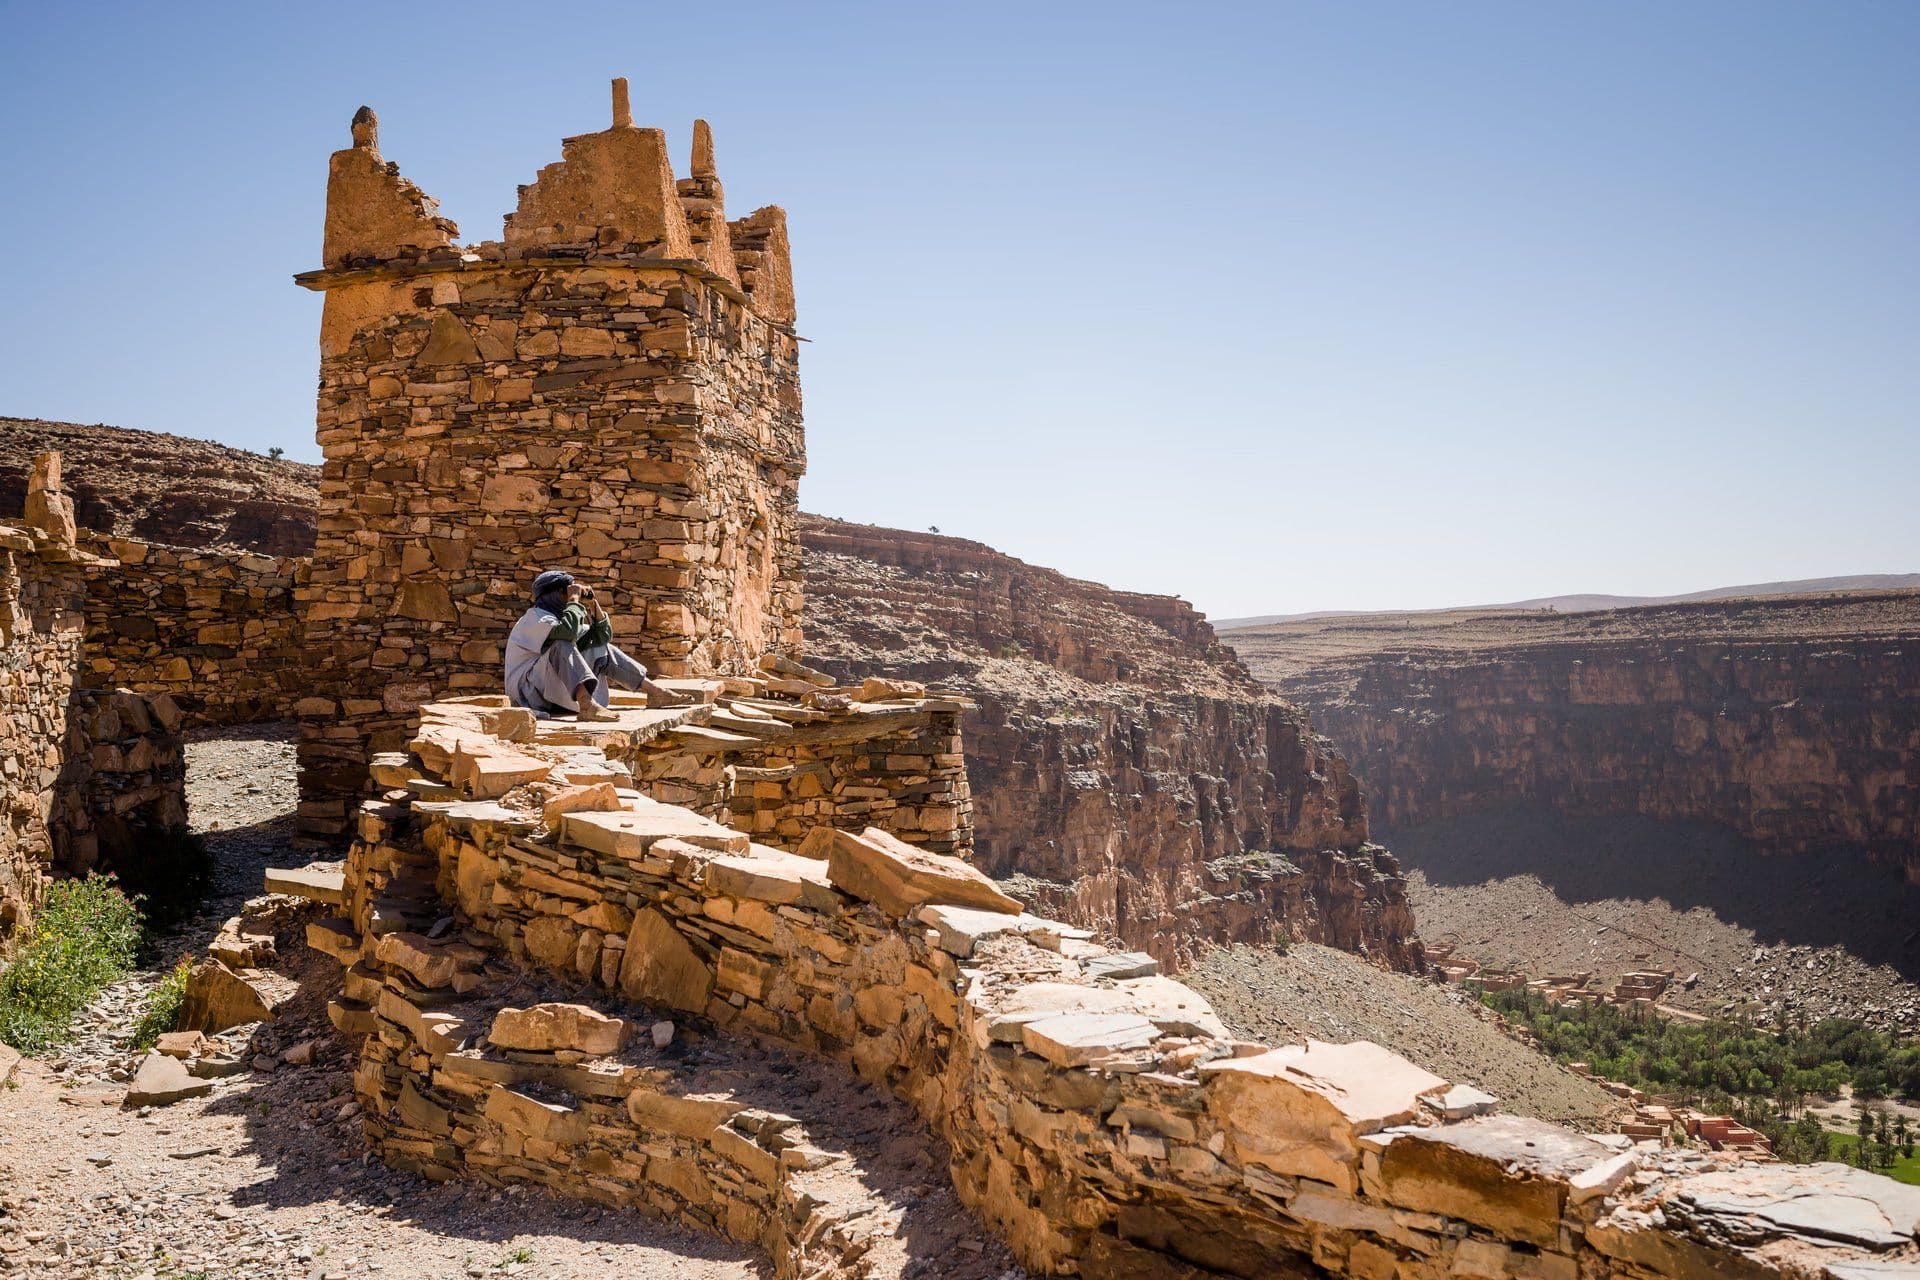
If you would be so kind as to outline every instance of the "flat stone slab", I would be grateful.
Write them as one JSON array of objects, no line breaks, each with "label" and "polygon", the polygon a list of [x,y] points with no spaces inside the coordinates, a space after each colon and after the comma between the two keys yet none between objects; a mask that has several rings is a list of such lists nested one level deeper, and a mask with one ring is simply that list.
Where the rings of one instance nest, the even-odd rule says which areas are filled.
[{"label": "flat stone slab", "polygon": [[1126,996],[1136,1010],[1153,1023],[1166,1035],[1205,1036],[1224,1041],[1233,1038],[1208,1001],[1190,988],[1168,977],[1154,975],[1120,981],[1115,988]]},{"label": "flat stone slab", "polygon": [[747,853],[716,856],[708,865],[707,884],[710,889],[734,897],[776,904],[786,904],[800,902],[809,885],[832,892],[825,862],[761,845],[751,845]]},{"label": "flat stone slab", "polygon": [[1920,1264],[1900,1261],[1869,1260],[1827,1262],[1825,1274],[1833,1280],[1920,1280]]},{"label": "flat stone slab", "polygon": [[1687,1178],[1665,1198],[1668,1214],[1736,1235],[1759,1228],[1768,1234],[1849,1244],[1880,1251],[1911,1242],[1920,1230],[1920,1189],[1838,1163],[1812,1165],[1748,1165]]},{"label": "flat stone slab", "polygon": [[1019,915],[1023,904],[1001,891],[988,877],[964,861],[919,849],[873,826],[857,834],[829,827],[816,827],[798,850],[804,856],[826,857],[830,880],[839,888],[859,899],[875,903],[893,917],[910,916],[922,906],[933,904],[960,906]]},{"label": "flat stone slab", "polygon": [[1305,1046],[1288,1046],[1249,1057],[1202,1064],[1200,1072],[1207,1079],[1230,1076],[1284,1080],[1321,1098],[1359,1132],[1364,1133],[1413,1120],[1421,1097],[1443,1092],[1450,1083],[1380,1046],[1364,1040],[1339,1045],[1310,1040]]},{"label": "flat stone slab", "polygon": [[1450,1120],[1460,1120],[1492,1112],[1499,1102],[1494,1096],[1467,1084],[1457,1084],[1433,1101],[1435,1106],[1443,1117]]},{"label": "flat stone slab", "polygon": [[1145,952],[1126,951],[1091,957],[1080,961],[1082,974],[1089,979],[1125,979],[1151,976],[1159,974],[1159,962]]},{"label": "flat stone slab", "polygon": [[403,970],[424,989],[450,987],[459,971],[475,968],[484,958],[484,953],[462,941],[439,942],[417,933],[397,932],[382,936],[375,948],[375,956],[380,962]]},{"label": "flat stone slab", "polygon": [[1135,1013],[1088,1013],[1060,1013],[1025,1024],[1022,1029],[1022,1042],[1026,1048],[1059,1067],[1081,1066],[1099,1058],[1149,1047],[1162,1034],[1154,1024]]},{"label": "flat stone slab", "polygon": [[617,1052],[626,1038],[629,1025],[622,1019],[603,1014],[587,1006],[574,1003],[543,1003],[524,1008],[504,1007],[494,1016],[489,1033],[490,1042],[503,1049],[533,1051],[569,1050],[593,1056],[603,1056]]},{"label": "flat stone slab", "polygon": [[1057,937],[1071,926],[1027,913],[1011,914],[1002,911],[943,904],[933,904],[919,908],[913,918],[936,930],[938,946],[958,958],[970,958],[977,943],[991,937],[1013,932]]},{"label": "flat stone slab", "polygon": [[1139,1015],[1132,1002],[1124,993],[1108,988],[1088,987],[1070,983],[1030,983],[1013,990],[999,1010],[988,1019],[988,1029],[991,1039],[1007,1043],[1022,1043],[1027,1024],[1066,1014],[1089,1013],[1124,1013],[1134,1017]]},{"label": "flat stone slab", "polygon": [[334,906],[344,906],[346,899],[344,869],[337,864],[316,864],[294,869],[268,869],[263,879],[266,893],[283,894]]},{"label": "flat stone slab", "polygon": [[1558,1240],[1560,1218],[1577,1182],[1599,1169],[1620,1170],[1621,1153],[1584,1135],[1536,1119],[1513,1116],[1485,1116],[1454,1123],[1396,1133],[1380,1157],[1380,1179],[1385,1200],[1399,1207],[1462,1219],[1509,1237],[1549,1248]]},{"label": "flat stone slab", "polygon": [[602,811],[618,811],[624,806],[617,786],[611,780],[591,783],[572,785],[549,798],[542,807],[542,820],[549,828],[556,827],[564,814],[571,812]]},{"label": "flat stone slab", "polygon": [[583,722],[569,718],[542,719],[537,722],[532,741],[538,747],[592,745],[611,751],[639,746],[679,726],[704,722],[714,713],[711,705],[696,704],[683,707],[664,708],[612,707],[615,719]]},{"label": "flat stone slab", "polygon": [[125,1105],[132,1107],[168,1105],[178,1101],[211,1093],[214,1087],[212,1081],[195,1078],[181,1061],[156,1051],[150,1051],[142,1062],[125,1096]]},{"label": "flat stone slab", "polygon": [[173,1031],[160,1034],[154,1047],[156,1051],[174,1059],[185,1061],[205,1052],[211,1043],[203,1033],[198,1031]]},{"label": "flat stone slab", "polygon": [[347,920],[332,918],[308,922],[305,935],[308,946],[331,956],[344,965],[349,965],[358,960],[363,949],[362,940]]},{"label": "flat stone slab", "polygon": [[538,828],[539,821],[529,813],[507,808],[491,801],[430,800],[414,802],[413,808],[416,813],[441,815],[457,829],[466,829],[477,824],[497,825],[513,829],[530,830]]},{"label": "flat stone slab", "polygon": [[673,839],[720,852],[740,855],[749,853],[749,837],[686,809],[670,805],[655,804],[616,812],[569,813],[562,820],[563,840],[589,849],[626,858],[641,858],[658,840]]},{"label": "flat stone slab", "polygon": [[1231,1134],[1239,1159],[1284,1175],[1302,1175],[1333,1184],[1349,1194],[1358,1189],[1359,1137],[1413,1119],[1422,1097],[1445,1091],[1449,1083],[1378,1045],[1363,1041],[1340,1045],[1311,1041],[1305,1046],[1291,1046],[1245,1057],[1200,1064],[1208,1110]]}]

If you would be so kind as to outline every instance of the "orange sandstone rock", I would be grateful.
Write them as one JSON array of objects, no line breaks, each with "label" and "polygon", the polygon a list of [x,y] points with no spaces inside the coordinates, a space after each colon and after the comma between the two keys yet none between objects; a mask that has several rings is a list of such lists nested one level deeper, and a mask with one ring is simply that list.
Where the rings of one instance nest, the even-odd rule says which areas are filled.
[{"label": "orange sandstone rock", "polygon": [[1022,904],[999,889],[982,873],[960,860],[922,851],[875,827],[857,833],[822,826],[810,833],[798,851],[803,857],[826,857],[829,880],[840,889],[878,905],[893,916],[905,916],[928,904],[947,904],[1019,914]]}]

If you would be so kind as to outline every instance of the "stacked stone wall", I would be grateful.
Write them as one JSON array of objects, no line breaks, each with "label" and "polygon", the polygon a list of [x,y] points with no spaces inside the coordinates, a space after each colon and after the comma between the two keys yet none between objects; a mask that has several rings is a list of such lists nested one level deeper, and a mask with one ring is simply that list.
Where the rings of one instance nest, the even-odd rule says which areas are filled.
[{"label": "stacked stone wall", "polygon": [[[528,1181],[705,1225],[769,1248],[781,1275],[861,1275],[860,1250],[809,1249],[829,1223],[808,1224],[804,1117],[753,1115],[673,1071],[673,1057],[627,1033],[665,1012],[839,1063],[907,1102],[950,1149],[955,1189],[1034,1272],[1099,1278],[1347,1276],[1362,1280],[1798,1277],[1895,1274],[1916,1264],[1913,1193],[1888,1180],[1833,1165],[1778,1171],[1701,1153],[1642,1151],[1535,1121],[1486,1114],[1492,1103],[1369,1044],[1269,1047],[1229,1041],[1204,1001],[1135,953],[1114,953],[1067,926],[1026,914],[962,862],[920,853],[876,833],[817,832],[798,855],[771,849],[687,810],[629,793],[525,804],[511,791],[493,801],[416,801],[419,784],[364,806],[346,880],[376,882],[383,897],[414,876],[427,914],[453,907],[458,927],[435,938],[381,924],[377,909],[316,931],[351,967],[335,1021],[365,1042],[356,1085],[375,1147],[429,1176]],[[601,993],[595,1007],[552,1003],[509,1013],[530,968]],[[555,775],[591,773],[594,762],[577,748],[555,757]],[[458,772],[431,751],[412,767],[449,786]],[[444,708],[447,722],[474,725],[474,709]]]},{"label": "stacked stone wall", "polygon": [[0,799],[0,945],[28,918],[39,900],[44,875],[54,856],[50,826],[67,736],[67,708],[78,674],[84,623],[85,580],[79,560],[34,528],[0,526]]},{"label": "stacked stone wall", "polygon": [[183,714],[167,693],[148,696],[124,690],[75,690],[68,706],[66,740],[52,823],[54,867],[63,875],[81,875],[95,870],[127,872],[158,840],[177,838],[186,826],[184,746],[179,733]]},{"label": "stacked stone wall", "polygon": [[959,728],[960,702],[919,702],[908,708],[865,707],[857,720],[793,725],[743,722],[737,717],[690,728],[615,755],[630,767],[637,783],[661,801],[682,805],[777,847],[794,848],[818,825],[857,829],[872,825],[936,852],[968,857],[972,848],[972,804]]},{"label": "stacked stone wall", "polygon": [[75,875],[140,857],[147,837],[185,824],[184,770],[178,708],[164,695],[152,700],[126,689],[108,693],[83,689],[83,647],[90,582],[115,566],[79,545],[71,500],[61,491],[59,455],[48,453],[37,458],[27,486],[24,526],[0,525],[0,946],[27,923],[49,874]]},{"label": "stacked stone wall", "polygon": [[243,552],[187,549],[123,538],[91,538],[84,544],[101,558],[87,568],[84,677],[88,684],[171,698],[189,726],[234,724],[284,718],[310,690],[313,670],[294,594],[311,564],[305,557],[275,557]]}]

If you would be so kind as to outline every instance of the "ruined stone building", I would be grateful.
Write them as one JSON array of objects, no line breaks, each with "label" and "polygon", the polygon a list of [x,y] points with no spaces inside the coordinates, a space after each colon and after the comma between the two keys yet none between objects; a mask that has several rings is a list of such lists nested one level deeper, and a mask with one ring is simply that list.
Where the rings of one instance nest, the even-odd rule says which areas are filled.
[{"label": "ruined stone building", "polygon": [[331,156],[322,267],[297,279],[324,294],[317,438],[325,456],[313,572],[297,593],[317,685],[300,705],[301,829],[315,836],[339,837],[365,784],[368,755],[400,746],[418,707],[430,698],[497,687],[502,644],[538,569],[562,564],[617,591],[616,641],[670,676],[750,670],[763,654],[797,647],[800,601],[795,498],[805,459],[785,213],[773,206],[729,222],[708,126],[697,122],[689,177],[676,181],[663,130],[633,126],[620,80],[615,83],[613,127],[564,140],[563,157],[523,188],[502,239],[460,247],[455,226],[379,152],[376,116],[364,108],[353,120],[353,145]]},{"label": "ruined stone building", "polygon": [[185,826],[184,770],[178,709],[170,698],[86,687],[83,649],[90,584],[119,565],[92,552],[78,539],[71,499],[62,490],[59,454],[41,454],[27,482],[21,525],[0,524],[0,801],[0,954],[37,905],[50,873],[81,874],[97,868],[113,870],[119,859],[137,851],[148,836]]}]

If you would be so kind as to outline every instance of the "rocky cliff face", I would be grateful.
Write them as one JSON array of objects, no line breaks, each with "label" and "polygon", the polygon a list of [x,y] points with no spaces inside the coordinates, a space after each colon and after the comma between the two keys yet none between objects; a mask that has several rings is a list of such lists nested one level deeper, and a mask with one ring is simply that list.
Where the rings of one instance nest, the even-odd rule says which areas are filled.
[{"label": "rocky cliff face", "polygon": [[1416,965],[1420,949],[1392,855],[1366,843],[1365,807],[1345,763],[1296,708],[1263,691],[1216,638],[1202,617],[1176,598],[1119,592],[1032,566],[965,540],[808,518],[804,525],[808,660],[837,672],[877,671],[968,691],[981,705],[964,724],[976,822],[976,860],[993,875],[1017,878],[1037,908],[1110,933],[1176,964],[1204,941],[1262,942],[1292,936],[1363,952],[1400,968]]},{"label": "rocky cliff face", "polygon": [[80,527],[113,536],[131,537],[178,546],[240,549],[272,555],[306,555],[313,550],[317,517],[317,467],[274,459],[210,442],[122,428],[0,417],[0,519],[16,517],[22,509],[26,476],[36,452],[58,450],[68,459],[67,485]]},{"label": "rocky cliff face", "polygon": [[1496,613],[1331,619],[1227,633],[1254,671],[1304,707],[1355,763],[1378,819],[1395,826],[1527,803],[1576,814],[1628,813],[1715,822],[1783,853],[1859,846],[1920,875],[1920,592],[1870,592],[1657,606],[1578,615]]}]

